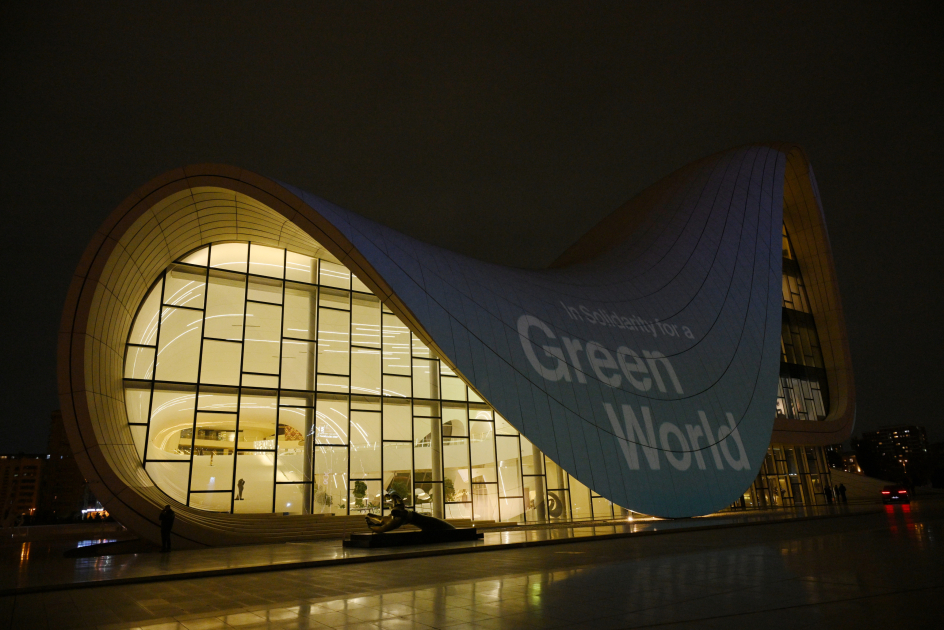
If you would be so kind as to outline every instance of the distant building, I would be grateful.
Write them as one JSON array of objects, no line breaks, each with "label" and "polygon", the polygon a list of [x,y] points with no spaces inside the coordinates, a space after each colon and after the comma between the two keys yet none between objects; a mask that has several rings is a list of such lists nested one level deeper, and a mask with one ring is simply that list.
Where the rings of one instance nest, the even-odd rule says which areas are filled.
[{"label": "distant building", "polygon": [[0,455],[0,523],[6,525],[11,523],[21,516],[32,517],[37,511],[40,486],[47,455],[35,454],[20,454]]},{"label": "distant building", "polygon": [[843,444],[835,444],[833,445],[828,445],[824,447],[824,453],[827,464],[830,468],[839,469],[844,469],[843,460]]},{"label": "distant building", "polygon": [[56,410],[52,413],[48,446],[49,457],[46,461],[44,474],[39,496],[38,515],[43,522],[54,522],[79,518],[85,509],[96,503],[94,497],[89,501],[86,480],[80,471],[72,453],[60,411]]},{"label": "distant building", "polygon": [[837,444],[824,447],[824,451],[828,466],[832,468],[855,474],[864,474],[858,463],[858,459],[856,454],[845,449],[843,444]]},{"label": "distant building", "polygon": [[858,474],[863,474],[863,470],[859,464],[857,456],[855,453],[845,453],[842,455],[843,461],[843,470],[846,472]]},{"label": "distant building", "polygon": [[890,427],[864,433],[861,439],[851,441],[862,470],[869,476],[896,481],[909,481],[919,484],[926,482],[927,472],[926,467],[927,461],[928,443],[925,428],[917,425],[907,425]]}]

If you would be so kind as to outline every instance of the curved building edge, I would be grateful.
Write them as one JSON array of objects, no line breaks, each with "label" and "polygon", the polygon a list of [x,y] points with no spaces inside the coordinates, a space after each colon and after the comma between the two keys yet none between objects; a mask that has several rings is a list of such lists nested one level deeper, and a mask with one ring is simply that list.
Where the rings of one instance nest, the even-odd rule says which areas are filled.
[{"label": "curved building edge", "polygon": [[[119,243],[134,223],[162,200],[186,189],[206,186],[219,187],[256,199],[305,232],[350,269],[441,358],[451,359],[428,334],[421,322],[346,235],[288,186],[239,168],[209,164],[190,166],[165,173],[132,193],[100,227],[81,259],[69,289],[59,334],[59,389],[65,423],[76,458],[94,493],[116,518],[131,529],[151,539],[157,539],[157,512],[168,499],[144,477],[140,462],[135,460],[133,446],[123,448],[107,442],[111,429],[100,421],[103,405],[95,389],[107,391],[113,384],[97,388],[91,384],[108,370],[122,369],[114,364],[128,331],[117,335],[102,322],[89,320],[98,283],[114,274],[134,274]],[[775,420],[772,441],[790,444],[822,445],[843,441],[851,432],[854,413],[854,393],[848,344],[832,259],[816,185],[804,153],[790,144],[773,147],[786,155],[783,220],[793,235],[800,265],[809,285],[811,306],[820,326],[831,396],[828,419],[818,422]],[[267,534],[272,539],[305,538],[307,518],[206,513],[181,506],[176,533],[185,544],[198,545],[228,544],[261,540],[260,523],[281,525]],[[642,194],[612,215],[645,215],[647,197],[653,189],[670,187],[675,173]],[[278,224],[272,223],[266,242],[285,243]],[[112,357],[97,356],[93,345],[116,345]],[[158,268],[174,260],[169,252]],[[154,278],[135,278],[146,285]],[[570,264],[567,258],[580,242],[561,258]],[[467,383],[475,387],[475,380],[463,375]],[[679,171],[695,169],[700,162]]]},{"label": "curved building edge", "polygon": [[[786,157],[783,179],[783,223],[790,235],[800,269],[806,283],[811,309],[823,347],[825,368],[831,394],[829,411],[825,421],[813,422],[780,418],[775,420],[771,442],[776,443],[821,446],[841,443],[850,437],[854,426],[855,408],[855,390],[851,357],[834,261],[819,191],[808,157],[800,146],[790,143],[768,143],[760,145],[778,151]],[[646,189],[606,217],[582,236],[551,264],[551,268],[561,268],[589,261],[631,237],[650,217],[661,197],[684,185],[693,174],[717,162],[719,158],[737,149],[730,149],[701,159],[677,170]]]}]

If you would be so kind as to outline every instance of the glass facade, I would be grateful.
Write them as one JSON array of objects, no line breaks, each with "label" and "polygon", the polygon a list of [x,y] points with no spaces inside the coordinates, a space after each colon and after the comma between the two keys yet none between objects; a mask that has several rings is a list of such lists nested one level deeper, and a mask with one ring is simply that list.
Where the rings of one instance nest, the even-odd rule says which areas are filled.
[{"label": "glass facade", "polygon": [[[824,420],[829,408],[828,391],[822,353],[807,293],[785,224],[782,229],[782,242],[783,246],[781,359],[776,412],[778,418],[809,420]],[[823,447],[809,447],[771,443],[757,478],[733,507],[746,508],[786,507],[827,503],[824,489],[831,483]]]},{"label": "glass facade", "polygon": [[785,507],[827,504],[824,488],[831,483],[823,448],[773,444],[769,448],[758,476],[742,497],[733,507],[738,508],[756,508]]},{"label": "glass facade", "polygon": [[627,512],[589,490],[543,454],[481,398],[343,265],[275,248],[246,243],[218,243],[193,251],[169,267],[146,295],[134,321],[126,349],[124,383],[129,425],[146,472],[165,493],[188,506],[216,512],[348,515],[383,511],[382,494],[393,489],[418,511],[445,518],[513,522],[544,522],[621,517]]},{"label": "glass facade", "polygon": [[783,231],[783,247],[781,363],[776,410],[777,417],[804,420],[824,420],[829,407],[828,389],[821,348],[803,279],[785,225]]},{"label": "glass facade", "polygon": [[[382,513],[382,493],[395,489],[416,510],[443,518],[526,523],[618,518],[629,513],[588,489],[542,453],[481,398],[343,265],[277,248],[230,241],[201,248],[173,263],[151,288],[136,315],[126,348],[124,383],[129,425],[140,457],[150,477],[165,493],[188,506],[220,513],[345,514]],[[781,367],[777,403],[777,417],[823,420],[829,408],[822,352],[801,275],[785,227],[783,231],[783,318]],[[825,503],[823,487],[830,482],[822,449],[774,444],[770,447],[758,477],[734,507],[781,507]]]}]

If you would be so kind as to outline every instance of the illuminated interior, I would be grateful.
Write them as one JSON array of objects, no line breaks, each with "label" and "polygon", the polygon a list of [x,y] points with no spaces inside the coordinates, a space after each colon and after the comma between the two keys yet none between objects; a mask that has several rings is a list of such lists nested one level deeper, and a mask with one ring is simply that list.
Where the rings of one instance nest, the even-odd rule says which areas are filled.
[{"label": "illuminated interior", "polygon": [[170,265],[147,293],[133,322],[125,356],[124,387],[129,425],[147,474],[169,497],[195,508],[217,512],[299,514],[355,514],[382,511],[382,493],[393,489],[418,510],[443,518],[524,522],[620,517],[627,513],[591,491],[542,454],[431,351],[346,267],[331,261],[254,243],[224,242],[198,248]]},{"label": "illuminated interior", "polygon": [[781,344],[781,366],[778,386],[777,417],[801,420],[825,420],[829,407],[829,398],[826,374],[821,347],[805,286],[785,225],[783,231],[783,265],[782,284],[783,294]]},{"label": "illuminated interior", "polygon": [[[192,507],[223,513],[354,514],[382,511],[382,493],[393,489],[418,510],[444,518],[525,522],[611,518],[629,513],[588,489],[534,447],[415,336],[354,274],[338,263],[257,244],[230,242],[201,247],[171,265],[148,292],[133,323],[127,346],[124,384],[129,423],[139,455],[151,479],[169,496]],[[828,403],[821,355],[803,283],[784,228],[783,327],[778,415],[801,419],[824,418]],[[761,507],[821,502],[826,470],[822,449],[772,444],[757,481],[746,491],[741,505]],[[800,335],[791,324],[797,313],[809,316]]]}]

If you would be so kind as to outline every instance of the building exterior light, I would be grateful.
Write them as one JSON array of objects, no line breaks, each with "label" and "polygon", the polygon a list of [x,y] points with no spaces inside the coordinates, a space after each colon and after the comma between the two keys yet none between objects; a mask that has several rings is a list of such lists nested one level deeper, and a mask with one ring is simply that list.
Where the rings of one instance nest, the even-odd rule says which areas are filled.
[{"label": "building exterior light", "polygon": [[[727,152],[725,160],[779,165],[764,177],[801,182],[791,196],[737,208],[764,232],[751,256],[735,256],[730,281],[754,277],[758,264],[785,277],[782,287],[748,282],[749,292],[729,298],[682,283],[652,289],[661,295],[649,303],[619,293],[593,294],[601,277],[633,275],[632,259],[599,256],[630,238],[601,226],[537,276],[452,256],[277,182],[227,167],[193,167],[146,185],[103,228],[107,246],[92,246],[69,296],[100,295],[96,300],[71,298],[65,309],[71,337],[61,343],[63,382],[84,378],[69,366],[106,364],[97,358],[124,347],[124,366],[82,383],[124,382],[126,409],[90,407],[83,387],[63,388],[63,410],[78,409],[96,431],[71,431],[86,441],[101,435],[127,435],[124,455],[101,461],[96,443],[72,445],[96,461],[81,463],[87,476],[107,485],[148,477],[158,493],[109,486],[109,495],[124,497],[111,508],[153,520],[154,496],[168,497],[195,541],[212,545],[282,534],[253,528],[252,512],[357,514],[381,507],[376,497],[393,488],[411,501],[424,492],[435,515],[476,520],[542,521],[624,516],[623,507],[667,517],[706,514],[733,503],[786,505],[805,495],[824,502],[823,435],[849,435],[854,409],[843,322],[818,315],[804,288],[807,281],[839,303],[829,254],[789,240],[791,228],[811,225],[827,238],[808,162],[799,148],[759,145]],[[727,370],[704,382],[706,357],[732,352],[764,378]],[[694,290],[704,307],[676,321],[659,306]],[[732,348],[708,333],[720,316],[752,340]],[[798,338],[784,334],[778,362],[776,334],[764,334],[768,304]],[[108,312],[138,313],[131,322],[108,328],[105,337],[88,334]],[[122,254],[141,261],[135,277],[102,276]],[[696,172],[707,181],[721,176],[715,156],[686,170],[674,187]],[[682,268],[696,259],[707,239],[664,263]],[[220,210],[213,232],[201,231],[196,217],[208,206]],[[587,405],[568,406],[557,395],[563,388],[587,398]],[[142,257],[148,233],[163,244],[160,253]],[[561,289],[586,281],[583,303]],[[487,291],[497,303],[463,294],[471,285]],[[742,247],[726,233],[710,250]],[[198,513],[223,512],[218,529]],[[768,250],[780,232],[784,259]],[[818,349],[812,365],[805,364],[804,344]],[[160,223],[172,214],[182,227],[171,231]],[[798,430],[797,421],[817,423],[815,432]],[[771,187],[749,176],[745,189]],[[674,213],[693,214],[698,204],[679,206]],[[97,479],[110,465],[125,468]]]}]

